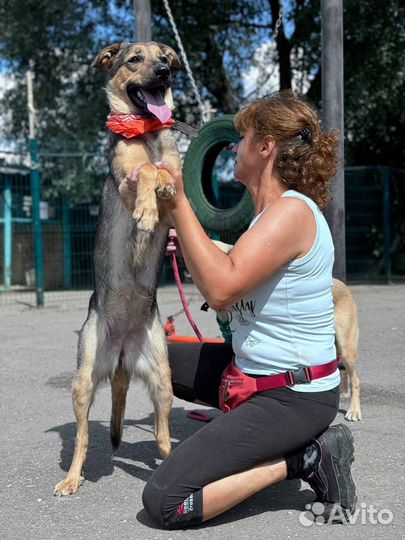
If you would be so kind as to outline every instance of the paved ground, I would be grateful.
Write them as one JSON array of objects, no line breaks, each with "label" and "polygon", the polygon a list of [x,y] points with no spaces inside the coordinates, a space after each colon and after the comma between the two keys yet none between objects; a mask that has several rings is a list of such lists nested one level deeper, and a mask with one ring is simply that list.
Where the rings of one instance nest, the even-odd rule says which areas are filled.
[{"label": "paved ground", "polygon": [[[53,487],[65,475],[72,457],[75,427],[70,398],[70,385],[74,369],[77,335],[85,316],[88,295],[78,295],[70,301],[57,296],[47,298],[48,307],[42,310],[33,309],[28,302],[0,307],[1,351],[0,355],[1,407],[2,428],[0,435],[1,491],[0,537],[5,540],[110,539],[162,540],[177,539],[251,539],[255,540],[309,538],[343,539],[349,535],[354,539],[396,539],[404,536],[404,457],[403,448],[404,432],[404,356],[405,346],[404,325],[405,285],[387,286],[356,286],[352,288],[359,307],[361,331],[359,371],[362,382],[363,421],[351,425],[356,443],[354,474],[357,484],[360,513],[354,526],[303,526],[299,519],[305,507],[313,498],[312,492],[298,481],[284,482],[259,494],[203,527],[186,531],[166,531],[156,527],[142,508],[141,495],[145,481],[159,462],[152,432],[153,420],[151,405],[141,384],[132,384],[129,395],[123,441],[117,456],[112,459],[108,431],[110,408],[110,394],[107,386],[101,388],[91,412],[91,445],[85,471],[86,481],[76,495],[65,498],[52,497]],[[194,407],[176,399],[172,415],[171,428],[174,446],[203,425],[186,418],[186,410]],[[204,334],[213,337],[219,334],[212,313],[199,312],[200,298],[192,286],[187,287],[192,310]],[[181,308],[173,286],[160,289],[159,300],[163,319]],[[183,313],[176,318],[178,333],[191,334]],[[342,423],[347,401],[342,399],[337,421]],[[383,525],[377,521],[390,519],[390,511],[393,516],[392,523]]]}]

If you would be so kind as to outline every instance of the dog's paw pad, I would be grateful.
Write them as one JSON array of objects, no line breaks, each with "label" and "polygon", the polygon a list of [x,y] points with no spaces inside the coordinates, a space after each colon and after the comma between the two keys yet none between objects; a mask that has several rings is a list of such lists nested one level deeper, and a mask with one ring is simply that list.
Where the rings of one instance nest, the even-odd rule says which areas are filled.
[{"label": "dog's paw pad", "polygon": [[159,198],[164,199],[169,199],[173,198],[176,194],[176,189],[174,185],[168,184],[164,184],[156,187],[156,193]]}]

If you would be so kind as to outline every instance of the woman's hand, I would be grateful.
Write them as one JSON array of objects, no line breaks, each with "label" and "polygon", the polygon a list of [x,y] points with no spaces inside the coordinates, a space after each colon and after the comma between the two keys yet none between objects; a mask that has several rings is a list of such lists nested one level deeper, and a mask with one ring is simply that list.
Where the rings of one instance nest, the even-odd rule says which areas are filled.
[{"label": "woman's hand", "polygon": [[125,178],[125,181],[128,189],[131,194],[135,196],[137,195],[137,186],[138,178],[139,166],[135,166],[131,171]]},{"label": "woman's hand", "polygon": [[158,204],[170,211],[174,210],[177,206],[185,197],[183,176],[182,171],[177,169],[171,164],[167,162],[156,162],[155,165],[158,169],[167,171],[173,179],[173,184],[176,190],[175,196],[169,199],[158,199]]},{"label": "woman's hand", "polygon": [[[171,212],[183,198],[185,198],[183,177],[181,170],[176,169],[174,166],[167,162],[156,162],[154,165],[159,169],[167,171],[173,179],[173,184],[176,190],[176,195],[170,199],[162,199],[158,198],[158,203]],[[141,166],[135,166],[125,178],[126,185],[129,191],[132,195],[136,196],[137,192],[138,174]]]}]

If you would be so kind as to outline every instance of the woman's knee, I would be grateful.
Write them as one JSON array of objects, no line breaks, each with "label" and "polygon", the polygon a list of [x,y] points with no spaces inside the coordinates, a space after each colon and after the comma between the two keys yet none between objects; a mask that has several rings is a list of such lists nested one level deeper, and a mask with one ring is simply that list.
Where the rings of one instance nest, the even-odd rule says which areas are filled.
[{"label": "woman's knee", "polygon": [[[168,486],[160,487],[151,479],[145,486],[142,497],[144,507],[148,514],[158,523],[162,526],[168,529],[179,529],[197,525],[202,522],[202,490],[187,494],[183,499],[181,495],[171,495],[168,491]],[[179,489],[173,489],[173,492],[177,493]]]},{"label": "woman's knee", "polygon": [[143,505],[148,514],[156,521],[160,524],[164,526],[163,503],[166,492],[166,489],[158,487],[152,478],[146,484],[142,495],[142,499]]}]

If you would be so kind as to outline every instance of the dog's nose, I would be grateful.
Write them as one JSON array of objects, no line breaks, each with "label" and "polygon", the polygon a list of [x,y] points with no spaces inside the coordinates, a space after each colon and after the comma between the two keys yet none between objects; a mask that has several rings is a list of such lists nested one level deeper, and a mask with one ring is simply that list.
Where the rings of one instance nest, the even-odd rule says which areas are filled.
[{"label": "dog's nose", "polygon": [[168,66],[162,64],[156,68],[155,71],[156,76],[161,79],[166,79],[168,78],[170,74],[170,70]]}]

